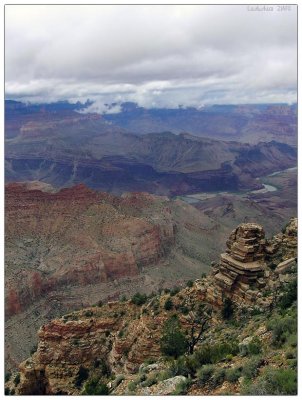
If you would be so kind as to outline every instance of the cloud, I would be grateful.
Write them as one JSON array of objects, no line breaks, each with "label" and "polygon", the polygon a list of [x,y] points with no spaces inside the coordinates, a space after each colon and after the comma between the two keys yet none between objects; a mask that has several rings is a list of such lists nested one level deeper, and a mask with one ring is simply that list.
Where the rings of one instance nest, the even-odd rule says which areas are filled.
[{"label": "cloud", "polygon": [[91,105],[80,110],[78,111],[83,114],[90,113],[109,114],[113,114],[121,112],[122,109],[121,104],[116,103],[112,103],[108,104],[104,102],[104,99],[97,98]]},{"label": "cloud", "polygon": [[290,6],[290,11],[278,12],[275,5],[273,11],[249,11],[246,5],[226,6],[96,6],[72,5],[68,6],[10,5],[6,7],[6,49],[5,53],[6,97],[35,101],[51,101],[61,99],[80,100],[93,99],[97,109],[103,110],[103,103],[131,100],[148,107],[157,106],[176,107],[180,104],[198,106],[205,103],[246,102],[290,102],[296,100],[297,71],[297,39],[296,6]]}]

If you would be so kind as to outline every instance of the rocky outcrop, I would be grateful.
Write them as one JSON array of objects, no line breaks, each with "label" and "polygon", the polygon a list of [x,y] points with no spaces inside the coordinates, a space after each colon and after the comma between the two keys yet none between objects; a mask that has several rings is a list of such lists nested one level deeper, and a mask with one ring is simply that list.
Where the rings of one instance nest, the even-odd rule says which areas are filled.
[{"label": "rocky outcrop", "polygon": [[226,253],[221,254],[220,263],[213,269],[213,287],[209,288],[207,292],[207,296],[209,301],[221,306],[225,297],[231,297],[235,302],[240,303],[243,299],[248,303],[252,303],[255,299],[257,292],[256,290],[264,287],[265,283],[263,279],[267,267],[264,258],[265,237],[263,228],[260,225],[251,223],[245,223],[236,228],[231,234],[227,242],[227,248]]},{"label": "rocky outcrop", "polygon": [[184,384],[187,380],[184,376],[179,375],[165,380],[156,385],[149,387],[141,389],[140,393],[137,394],[144,396],[151,395],[161,396],[168,395],[170,395],[174,393],[178,385]]},{"label": "rocky outcrop", "polygon": [[[293,272],[295,258],[289,257],[294,250],[297,237],[297,222],[294,218],[287,226],[283,233],[274,237],[270,240],[265,239],[263,228],[257,224],[242,224],[232,232],[227,243],[227,252],[222,254],[219,264],[214,265],[211,275],[201,280],[197,280],[192,286],[182,289],[172,300],[173,308],[168,311],[165,306],[169,294],[154,295],[141,308],[130,302],[110,302],[102,306],[85,309],[54,320],[42,326],[38,333],[39,342],[37,351],[20,365],[21,378],[15,394],[80,394],[83,387],[75,384],[80,369],[85,369],[91,378],[100,364],[105,364],[112,373],[131,375],[137,373],[141,364],[148,359],[158,360],[161,355],[160,346],[163,325],[168,318],[177,313],[183,331],[188,333],[192,327],[191,323],[194,306],[206,302],[215,309],[211,321],[212,325],[218,324],[221,307],[225,298],[229,298],[240,308],[270,307],[273,301],[274,294],[263,294],[281,286],[284,281],[284,273]],[[152,388],[142,389],[141,394],[171,394],[182,379],[165,380]],[[275,271],[268,264],[277,257],[284,258]],[[149,365],[150,371],[157,368],[158,364]],[[191,312],[184,313],[184,307]],[[247,345],[244,341],[240,345]]]},{"label": "rocky outcrop", "polygon": [[[198,283],[202,298],[216,307],[221,308],[226,298],[230,299],[236,304],[241,307],[246,307],[256,305],[260,307],[269,307],[274,299],[274,294],[264,298],[263,294],[267,291],[272,292],[277,290],[284,280],[281,275],[295,268],[297,259],[297,219],[293,218],[284,230],[284,232],[275,236],[270,240],[265,239],[265,234],[263,228],[259,224],[251,223],[245,223],[238,226],[231,234],[226,243],[227,247],[226,252],[221,254],[220,262],[213,265],[212,271],[206,282]],[[279,264],[271,261],[281,260]]]},{"label": "rocky outcrop", "polygon": [[37,352],[30,358],[20,365],[21,379],[18,389],[18,394],[78,394],[80,390],[73,385],[80,367],[91,370],[99,363],[105,363],[109,369],[115,372],[136,372],[140,364],[150,357],[158,358],[160,354],[159,344],[160,328],[166,316],[154,317],[140,314],[140,308],[130,303],[111,302],[100,308],[90,308],[78,313],[70,314],[41,327],[38,333],[39,341]]}]

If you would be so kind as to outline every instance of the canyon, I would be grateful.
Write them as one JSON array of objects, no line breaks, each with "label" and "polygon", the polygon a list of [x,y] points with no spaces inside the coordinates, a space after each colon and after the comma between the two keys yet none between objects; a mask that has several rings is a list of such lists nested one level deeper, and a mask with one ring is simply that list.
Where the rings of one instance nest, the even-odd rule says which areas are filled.
[{"label": "canyon", "polygon": [[[175,311],[184,330],[190,326],[190,315],[180,311],[185,305],[189,307],[205,301],[220,310],[222,305],[211,295],[223,287],[217,273],[217,268],[215,264],[208,277],[197,280],[191,285],[173,295],[173,310],[169,312],[164,305],[168,298],[172,298],[169,292],[151,296],[147,303],[141,307],[130,301],[122,302],[109,302],[101,306],[84,309],[64,316],[42,326],[38,332],[39,342],[37,351],[20,365],[21,379],[16,389],[18,394],[80,394],[82,389],[75,384],[80,369],[88,371],[91,376],[99,369],[95,361],[102,360],[115,375],[123,373],[123,380],[131,380],[148,358],[158,360],[154,367],[158,369],[161,364],[160,338],[163,324]],[[236,284],[236,290],[224,291],[223,296],[232,300],[238,309],[245,314],[258,308],[261,313],[269,312],[274,304],[276,290],[286,282],[290,282],[295,278],[297,249],[297,219],[293,218],[283,231],[267,241],[262,226],[255,224],[241,224],[231,234],[227,242],[227,252],[235,261],[225,264],[226,254],[221,254],[220,273],[232,274],[233,266],[245,263],[245,268],[241,269],[241,277]],[[257,302],[251,300],[249,286],[252,263],[256,275],[262,272],[265,278],[258,289]],[[215,313],[211,329],[215,330],[220,322],[219,314]],[[262,328],[260,335],[265,341],[270,340],[266,330]],[[156,394],[156,390],[144,389],[140,394]],[[124,394],[123,389],[119,391],[115,386],[111,386],[114,394]],[[255,260],[261,260],[255,270]],[[251,328],[260,331],[257,324]],[[211,331],[204,339],[211,337]],[[250,340],[253,332],[249,331]],[[270,294],[265,294],[268,288]],[[195,390],[195,394],[202,393]]]},{"label": "canyon", "polygon": [[[68,107],[45,105],[27,105],[20,103],[6,102],[5,176],[7,182],[35,180],[39,180],[60,188],[82,183],[92,188],[119,195],[126,191],[146,191],[154,194],[171,196],[196,193],[203,191],[260,189],[262,187],[256,178],[281,170],[296,166],[297,152],[295,141],[296,134],[291,122],[286,120],[282,122],[290,129],[293,140],[289,143],[279,135],[266,141],[263,134],[261,140],[252,143],[230,139],[227,135],[223,138],[212,135],[195,136],[187,132],[149,131],[143,134],[130,130],[107,119],[108,115],[81,113]],[[276,112],[271,112],[271,118],[283,118]],[[210,116],[215,122],[216,116],[213,112]],[[220,128],[227,129],[223,123]],[[235,116],[239,118],[239,110]]]},{"label": "canyon", "polygon": [[[35,105],[7,101],[6,105],[5,150],[5,248],[5,353],[6,369],[16,371],[20,362],[28,357],[37,344],[37,330],[55,318],[106,302],[132,297],[137,291],[148,294],[183,286],[189,280],[194,280],[211,271],[211,263],[224,251],[225,237],[242,222],[262,224],[268,236],[275,235],[296,212],[297,202],[297,151],[295,140],[294,107],[214,108],[201,111],[193,110],[176,110],[177,117],[187,118],[187,132],[174,130],[170,110],[160,110],[168,131],[159,123],[159,132],[150,130],[149,122],[142,126],[134,116],[142,111],[129,105],[118,115],[85,113],[83,104],[60,103]],[[206,294],[221,308],[222,296],[218,289],[213,293],[197,284],[199,300]],[[232,124],[239,114],[247,123],[240,136]],[[267,132],[261,141],[247,140],[251,127],[258,132]],[[139,351],[143,357],[151,350],[144,341]],[[150,118],[157,114],[158,110],[143,111]],[[142,359],[129,361],[129,371]],[[235,280],[231,285],[237,294],[241,291]],[[195,126],[200,125],[200,130],[189,129],[196,116]],[[277,190],[270,192],[262,189],[269,184]],[[209,281],[214,288],[217,279],[211,275]],[[140,311],[135,307],[129,306],[135,316]],[[114,321],[111,330],[122,328]],[[274,134],[268,134],[271,124],[275,127]],[[233,275],[226,272],[225,281]],[[143,323],[140,328],[149,332]]]}]

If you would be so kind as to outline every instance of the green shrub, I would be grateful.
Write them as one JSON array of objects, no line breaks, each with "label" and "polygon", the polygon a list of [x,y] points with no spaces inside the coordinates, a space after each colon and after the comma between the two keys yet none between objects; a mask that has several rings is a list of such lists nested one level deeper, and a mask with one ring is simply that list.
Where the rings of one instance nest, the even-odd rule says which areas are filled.
[{"label": "green shrub", "polygon": [[202,386],[208,382],[212,376],[214,371],[214,366],[212,365],[203,365],[197,372],[197,380],[199,384],[200,385]]},{"label": "green shrub", "polygon": [[284,310],[288,308],[296,301],[297,301],[297,279],[294,279],[296,280],[290,282],[286,285],[285,290],[279,301],[279,305],[282,310]]},{"label": "green shrub", "polygon": [[93,316],[93,312],[90,310],[89,310],[84,313],[85,317],[92,317]]},{"label": "green shrub", "polygon": [[250,313],[251,316],[257,316],[262,314],[263,313],[259,307],[253,307]]},{"label": "green shrub", "polygon": [[134,382],[136,385],[140,384],[140,383],[145,381],[147,379],[147,375],[144,373],[140,373],[138,377],[134,380]]},{"label": "green shrub", "polygon": [[292,369],[296,370],[297,368],[297,359],[295,358],[291,359],[290,358],[287,362],[288,366]]},{"label": "green shrub", "polygon": [[30,351],[30,355],[32,355],[36,352],[38,347],[36,343],[34,346],[33,345]]},{"label": "green shrub", "polygon": [[98,307],[102,307],[103,306],[103,302],[100,300],[97,304]]},{"label": "green shrub", "polygon": [[297,346],[297,333],[292,333],[294,334],[290,334],[287,338],[287,344],[291,346],[292,348],[296,348]]},{"label": "green shrub", "polygon": [[228,343],[220,343],[213,345],[209,345],[207,344],[200,347],[194,354],[185,356],[181,356],[176,360],[171,363],[169,370],[173,376],[179,375],[188,376],[195,376],[197,370],[204,365],[209,364],[214,364],[225,359],[226,358],[230,359],[234,355],[238,354],[238,344],[234,342]]},{"label": "green shrub", "polygon": [[5,395],[10,395],[10,389],[7,387],[5,387]]},{"label": "green shrub", "polygon": [[211,352],[212,346],[208,345],[202,345],[194,354],[194,356],[199,366],[212,363],[212,354]]},{"label": "green shrub", "polygon": [[145,366],[156,363],[157,360],[155,358],[151,357],[149,358],[147,358],[144,362],[144,364]]},{"label": "green shrub", "polygon": [[11,377],[11,372],[6,372],[5,375],[5,382],[8,382]]},{"label": "green shrub", "polygon": [[80,388],[85,380],[87,380],[89,373],[88,369],[82,366],[80,366],[80,367],[77,374],[75,378],[75,383],[74,381],[75,387]]},{"label": "green shrub", "polygon": [[165,371],[160,371],[158,375],[158,381],[160,382],[170,378],[173,376],[170,370],[163,370]]},{"label": "green shrub", "polygon": [[[187,375],[192,375],[193,377],[200,366],[201,366],[196,358],[193,353],[193,355],[186,356],[185,361],[185,366],[187,373]],[[184,373],[183,375],[185,375]]]},{"label": "green shrub", "polygon": [[201,365],[213,363],[216,363],[224,359],[228,355],[237,355],[239,351],[238,344],[235,342],[231,342],[227,343],[219,343],[212,345],[203,345],[195,352],[195,356],[199,363]]},{"label": "green shrub", "polygon": [[261,353],[262,349],[260,339],[257,337],[252,337],[251,341],[248,343],[247,344],[243,343],[242,343],[239,345],[240,349],[240,354],[241,356],[252,355],[256,355]]},{"label": "green shrub", "polygon": [[142,294],[137,292],[131,299],[131,302],[134,304],[139,306],[144,304],[147,300],[147,296],[146,294]]},{"label": "green shrub", "polygon": [[248,345],[248,354],[253,355],[257,355],[261,353],[262,349],[261,342],[259,338],[259,337],[254,336],[252,340]]},{"label": "green shrub", "polygon": [[117,336],[119,337],[117,338],[122,338],[124,335],[124,330],[120,330]]},{"label": "green shrub", "polygon": [[295,317],[291,316],[287,316],[283,317],[279,317],[270,321],[267,325],[267,328],[272,331],[272,342],[276,347],[280,347],[281,346],[289,339],[290,335],[291,334],[296,333],[297,329],[297,321]]},{"label": "green shrub", "polygon": [[188,387],[190,383],[190,380],[187,379],[182,381],[177,384],[173,393],[171,394],[176,395],[185,395],[187,393]]},{"label": "green shrub", "polygon": [[100,382],[98,378],[91,378],[90,380],[86,382],[82,394],[87,395],[108,395],[109,393],[109,389],[105,383]]},{"label": "green shrub", "polygon": [[179,308],[180,312],[185,315],[186,315],[188,314],[190,310],[189,309],[186,305],[181,305]]},{"label": "green shrub", "polygon": [[171,298],[169,298],[165,301],[164,305],[164,309],[166,310],[170,310],[172,309],[174,304],[173,303],[173,302]]},{"label": "green shrub", "polygon": [[221,313],[223,318],[225,319],[229,319],[233,316],[234,310],[234,308],[232,300],[228,298],[226,298],[225,300],[224,298],[223,307]]},{"label": "green shrub", "polygon": [[149,387],[157,383],[158,381],[157,377],[157,373],[153,373],[149,375],[146,380],[141,383],[141,386],[144,387]]},{"label": "green shrub", "polygon": [[193,287],[194,282],[192,280],[188,280],[187,283],[187,287]]},{"label": "green shrub", "polygon": [[246,385],[247,386],[243,387],[242,394],[247,395],[293,395],[297,394],[297,374],[295,370],[289,369],[278,369],[266,368],[264,374],[259,377],[254,383]]},{"label": "green shrub", "polygon": [[232,383],[238,382],[237,381],[241,375],[241,371],[240,368],[229,368],[231,369],[226,369],[226,373],[225,376],[226,380]]},{"label": "green shrub", "polygon": [[18,386],[20,382],[20,373],[17,373],[14,379],[14,382],[15,386]]},{"label": "green shrub", "polygon": [[216,369],[212,377],[212,382],[214,386],[216,386],[220,385],[224,382],[225,378],[226,371],[225,368],[219,368],[217,369]]},{"label": "green shrub", "polygon": [[285,353],[286,359],[292,359],[296,358],[296,354],[294,354],[294,352],[290,350]]},{"label": "green shrub", "polygon": [[176,360],[174,361],[170,364],[169,372],[170,372],[172,376],[179,376],[177,375],[187,376],[191,372],[190,367],[188,364],[188,359],[191,357],[181,356]]},{"label": "green shrub", "polygon": [[112,383],[112,387],[116,388],[125,378],[124,375],[118,375],[114,380],[113,385]]},{"label": "green shrub", "polygon": [[185,353],[187,346],[187,340],[180,328],[179,322],[177,316],[174,315],[169,319],[164,324],[162,336],[160,340],[160,347],[163,354],[168,356],[172,356],[176,358]]},{"label": "green shrub", "polygon": [[255,356],[253,357],[252,357],[243,365],[242,370],[242,374],[245,378],[250,379],[251,379],[257,376],[258,372],[258,368],[263,364],[263,359],[259,357]]},{"label": "green shrub", "polygon": [[126,295],[122,295],[120,299],[121,302],[126,302],[127,300],[127,299]]},{"label": "green shrub", "polygon": [[170,294],[171,296],[175,296],[178,292],[179,294],[180,288],[179,287],[175,287],[171,289]]},{"label": "green shrub", "polygon": [[128,389],[130,392],[134,392],[136,388],[136,385],[134,381],[130,381],[132,382],[129,382],[128,387]]}]

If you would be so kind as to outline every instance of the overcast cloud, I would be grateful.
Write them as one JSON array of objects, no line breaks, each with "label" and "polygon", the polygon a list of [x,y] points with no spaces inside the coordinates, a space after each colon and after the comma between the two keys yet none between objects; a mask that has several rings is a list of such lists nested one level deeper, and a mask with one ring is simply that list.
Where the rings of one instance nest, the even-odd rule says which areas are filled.
[{"label": "overcast cloud", "polygon": [[180,104],[187,106],[200,106],[212,103],[296,102],[297,68],[297,37],[296,6],[291,6],[289,11],[279,11],[275,5],[273,11],[252,11],[256,6],[105,6],[43,6],[10,5],[5,7],[5,46],[6,98],[28,101],[50,101],[67,99],[73,101],[91,99],[95,101],[92,110],[103,111],[103,103],[135,101],[144,106],[176,107]]}]

